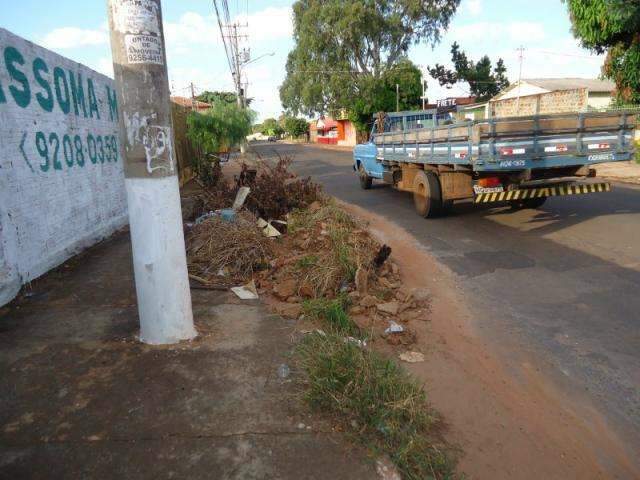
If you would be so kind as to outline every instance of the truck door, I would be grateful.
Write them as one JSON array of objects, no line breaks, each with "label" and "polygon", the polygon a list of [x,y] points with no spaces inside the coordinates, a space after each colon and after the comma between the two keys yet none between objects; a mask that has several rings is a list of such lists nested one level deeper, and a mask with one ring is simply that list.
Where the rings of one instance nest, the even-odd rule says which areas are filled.
[{"label": "truck door", "polygon": [[381,163],[377,161],[377,148],[373,140],[374,136],[377,131],[377,120],[373,126],[367,143],[357,146],[357,158],[363,165],[367,174],[371,177],[381,179],[383,172],[383,167]]}]

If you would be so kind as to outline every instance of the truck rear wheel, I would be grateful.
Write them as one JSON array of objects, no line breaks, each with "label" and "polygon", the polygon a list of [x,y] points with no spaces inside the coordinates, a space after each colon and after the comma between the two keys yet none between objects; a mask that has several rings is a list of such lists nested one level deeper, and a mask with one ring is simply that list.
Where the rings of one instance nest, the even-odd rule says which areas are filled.
[{"label": "truck rear wheel", "polygon": [[442,212],[442,198],[439,180],[436,175],[432,172],[419,171],[414,178],[413,189],[413,195],[415,208],[418,214],[426,218],[431,218],[436,216]]},{"label": "truck rear wheel", "polygon": [[366,172],[362,163],[360,163],[358,168],[360,185],[362,189],[370,189],[372,185],[372,177],[368,176]]}]

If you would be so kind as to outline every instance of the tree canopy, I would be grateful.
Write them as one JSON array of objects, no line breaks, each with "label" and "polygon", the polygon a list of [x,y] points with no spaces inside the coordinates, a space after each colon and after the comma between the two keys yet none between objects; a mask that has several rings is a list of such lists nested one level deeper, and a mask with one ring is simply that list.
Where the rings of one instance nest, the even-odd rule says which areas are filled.
[{"label": "tree canopy", "polygon": [[490,59],[487,55],[483,56],[478,62],[468,59],[467,55],[461,50],[457,42],[454,42],[451,48],[452,62],[454,67],[453,70],[447,68],[442,65],[438,64],[429,69],[429,74],[443,86],[451,86],[462,81],[469,83],[470,94],[477,97],[477,101],[485,101],[493,97],[505,88],[509,86],[509,82],[506,76],[506,68],[502,59],[503,58],[499,58],[494,68]]},{"label": "tree canopy", "polygon": [[[221,91],[204,91],[196,97],[196,100],[208,103],[212,105],[218,102],[222,102],[230,104],[237,104],[237,96],[235,92]],[[246,105],[250,105],[252,99],[247,97],[246,101]]]},{"label": "tree canopy", "polygon": [[608,52],[603,69],[603,75],[616,83],[618,100],[622,103],[640,103],[640,0],[566,0],[572,22],[574,35],[581,40],[583,46],[599,53]]},{"label": "tree canopy", "polygon": [[282,125],[274,118],[266,118],[260,127],[260,132],[265,135],[272,136],[278,136],[284,133],[284,129]]},{"label": "tree canopy", "polygon": [[284,120],[284,129],[289,135],[293,137],[297,137],[301,136],[305,134],[309,131],[309,125],[305,119],[292,116],[286,116]]},{"label": "tree canopy", "polygon": [[[355,114],[359,128],[363,127],[362,120],[373,115],[376,109],[363,112],[365,108],[395,109],[395,83],[387,80],[392,76],[401,77],[404,70],[421,73],[405,56],[411,45],[422,42],[434,45],[439,42],[442,33],[447,27],[461,0],[355,0],[347,2],[339,0],[297,0],[293,6],[295,48],[289,53],[286,65],[286,78],[280,89],[281,100],[286,110],[294,114],[301,113],[310,116],[344,108],[351,112],[356,108],[360,113]],[[390,104],[378,102],[374,96],[386,91],[385,98],[392,96],[393,100]],[[409,74],[411,86],[400,84],[401,92],[413,91],[413,75]]]}]

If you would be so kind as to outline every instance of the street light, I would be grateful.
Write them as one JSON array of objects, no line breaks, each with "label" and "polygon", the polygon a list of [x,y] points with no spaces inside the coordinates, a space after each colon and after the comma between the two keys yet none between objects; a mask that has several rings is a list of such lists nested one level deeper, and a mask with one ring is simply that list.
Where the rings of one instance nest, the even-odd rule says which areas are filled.
[{"label": "street light", "polygon": [[274,56],[275,54],[275,52],[271,52],[259,56],[253,59],[242,63],[243,66],[247,65],[256,61],[262,58],[269,56]]}]

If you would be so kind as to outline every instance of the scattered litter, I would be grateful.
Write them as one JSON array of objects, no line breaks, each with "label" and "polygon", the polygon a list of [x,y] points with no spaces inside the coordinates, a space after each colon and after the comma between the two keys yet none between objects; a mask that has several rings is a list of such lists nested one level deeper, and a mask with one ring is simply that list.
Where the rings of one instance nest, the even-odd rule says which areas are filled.
[{"label": "scattered litter", "polygon": [[268,223],[264,229],[263,230],[264,233],[266,237],[272,238],[280,236],[281,234],[278,230],[269,223]]},{"label": "scattered litter", "polygon": [[282,224],[286,226],[286,222],[274,220],[268,222],[260,217],[257,222],[258,227],[262,230],[265,236],[270,238],[277,237],[281,235],[281,233],[278,229],[274,227],[272,223]]},{"label": "scattered litter", "polygon": [[358,339],[350,336],[349,337],[345,337],[344,340],[347,343],[353,343],[359,347],[362,348],[366,348],[367,344],[365,340]]},{"label": "scattered litter", "polygon": [[389,321],[389,326],[385,331],[386,334],[395,333],[401,333],[404,331],[404,327],[394,321]]},{"label": "scattered litter", "polygon": [[219,214],[215,211],[210,211],[201,215],[195,219],[194,224],[197,225],[201,224],[204,221],[209,218],[216,216]]},{"label": "scattered litter", "polygon": [[278,376],[283,379],[287,378],[290,374],[290,369],[288,365],[283,363],[278,368]]},{"label": "scattered litter", "polygon": [[326,336],[326,334],[323,330],[319,329],[312,329],[310,330],[301,330],[301,332],[303,335],[312,334],[314,333],[322,336]]},{"label": "scattered litter", "polygon": [[248,187],[244,186],[239,188],[232,206],[232,210],[237,211],[243,206],[247,197],[251,189]]},{"label": "scattered litter", "polygon": [[304,423],[301,422],[297,424],[297,428],[303,430],[301,429],[305,429],[305,427],[306,427]]},{"label": "scattered litter", "polygon": [[221,218],[226,221],[230,222],[234,221],[236,213],[236,210],[226,208],[228,209],[223,209],[219,211]]},{"label": "scattered litter", "polygon": [[423,362],[424,360],[424,354],[423,354],[419,352],[411,351],[407,351],[409,352],[404,352],[399,355],[400,360],[410,363],[414,363]]},{"label": "scattered litter", "polygon": [[231,291],[237,295],[240,299],[245,300],[254,300],[259,298],[256,289],[255,283],[252,279],[250,282],[242,286],[234,287],[231,288]]}]

